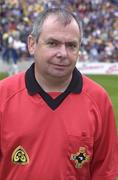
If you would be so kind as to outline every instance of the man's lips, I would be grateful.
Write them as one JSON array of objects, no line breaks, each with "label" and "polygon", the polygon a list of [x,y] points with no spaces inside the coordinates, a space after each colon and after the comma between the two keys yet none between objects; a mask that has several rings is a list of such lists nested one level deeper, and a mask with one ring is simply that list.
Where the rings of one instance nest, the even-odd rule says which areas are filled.
[{"label": "man's lips", "polygon": [[70,65],[62,64],[54,64],[52,63],[53,66],[60,67],[68,67]]}]

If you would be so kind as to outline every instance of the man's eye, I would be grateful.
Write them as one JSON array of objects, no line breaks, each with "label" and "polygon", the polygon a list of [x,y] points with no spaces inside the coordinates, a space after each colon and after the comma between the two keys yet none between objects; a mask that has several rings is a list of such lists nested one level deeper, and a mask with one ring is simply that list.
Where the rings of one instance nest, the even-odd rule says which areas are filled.
[{"label": "man's eye", "polygon": [[51,47],[56,47],[57,45],[57,43],[55,42],[48,42],[47,45]]},{"label": "man's eye", "polygon": [[68,43],[67,46],[68,48],[73,49],[71,50],[77,49],[77,45],[73,43]]}]

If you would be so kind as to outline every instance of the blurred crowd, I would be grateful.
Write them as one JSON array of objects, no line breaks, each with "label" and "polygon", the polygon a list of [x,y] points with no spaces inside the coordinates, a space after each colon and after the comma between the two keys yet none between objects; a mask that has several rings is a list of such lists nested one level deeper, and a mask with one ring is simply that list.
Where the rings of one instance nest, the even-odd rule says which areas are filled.
[{"label": "blurred crowd", "polygon": [[29,54],[27,50],[27,36],[31,30],[31,25],[37,16],[38,12],[42,11],[44,8],[53,7],[57,5],[64,6],[72,11],[78,15],[82,21],[83,27],[83,38],[81,46],[80,55],[80,61],[89,61],[112,62],[118,62],[118,0],[71,0],[59,0],[55,1],[41,0],[0,0],[1,11],[0,18],[1,19],[0,26],[0,55],[4,61],[8,63],[12,60],[16,65],[18,60],[24,59],[29,60],[30,58]]}]

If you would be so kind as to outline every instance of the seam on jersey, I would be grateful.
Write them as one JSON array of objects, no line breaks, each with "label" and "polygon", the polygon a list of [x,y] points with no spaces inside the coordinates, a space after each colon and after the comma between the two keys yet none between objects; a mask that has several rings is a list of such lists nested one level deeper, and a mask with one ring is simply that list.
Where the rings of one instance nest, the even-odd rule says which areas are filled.
[{"label": "seam on jersey", "polygon": [[[2,116],[2,112],[0,110],[0,117],[1,119],[0,126],[1,124],[0,129],[0,152],[2,156],[3,150],[2,149],[3,145],[3,141],[2,138],[3,140],[2,136],[3,132],[2,133],[3,129],[3,122],[2,118],[3,120]],[[0,158],[2,158],[1,156]]]},{"label": "seam on jersey", "polygon": [[[97,112],[101,119],[102,119],[102,116],[100,112],[99,107],[95,100],[94,101],[94,97],[93,99],[90,94],[89,94],[84,90],[81,92],[86,95],[93,103],[97,110]],[[103,125],[103,120],[102,123]],[[97,141],[96,142],[97,144]]]},{"label": "seam on jersey", "polygon": [[23,88],[15,92],[14,92],[10,95],[5,97],[5,99],[3,103],[1,103],[0,108],[1,110],[3,105],[4,106],[13,96],[14,96],[27,89],[24,87]]},{"label": "seam on jersey", "polygon": [[[4,98],[2,98],[2,101],[3,103],[0,103],[0,109],[2,109],[2,107],[9,100],[10,97],[14,96],[14,95],[27,88],[25,87],[25,82],[24,85],[22,84],[22,86],[17,88],[16,90],[13,90],[13,92],[12,91],[10,95],[7,95],[7,93],[6,93],[6,96]],[[0,98],[3,92],[4,93],[4,89],[7,88],[10,86],[8,85],[8,87],[6,85],[8,80],[9,81],[12,80],[12,77],[8,77],[0,82]],[[24,81],[24,74],[21,74],[22,72],[18,74],[21,74],[21,77],[18,78],[21,78],[19,82],[21,81],[22,82]],[[18,75],[14,75],[18,77]],[[17,80],[19,80],[17,79]],[[10,78],[11,78],[11,79]],[[9,91],[9,90],[8,90]],[[2,112],[2,111],[1,111]]]},{"label": "seam on jersey", "polygon": [[[2,114],[0,110],[0,156],[2,152]],[[1,156],[0,158],[1,160]]]},{"label": "seam on jersey", "polygon": [[99,177],[97,178],[102,177],[107,178],[108,177],[112,177],[116,176],[117,178],[117,173],[115,172],[113,173],[112,171],[112,174],[108,175],[99,175],[95,176],[95,178]]},{"label": "seam on jersey", "polygon": [[11,95],[7,97],[6,98],[4,102],[2,104],[0,110],[1,121],[0,124],[1,124],[0,131],[1,145],[0,150],[2,153],[3,142],[2,141],[2,137],[3,131],[2,131],[4,128],[4,123],[5,123],[2,116],[2,107],[14,96],[18,94],[26,89],[24,86],[23,88],[19,90],[16,92],[15,92]]},{"label": "seam on jersey", "polygon": [[98,112],[102,120],[102,116],[100,112],[99,107],[94,99],[95,98],[90,97],[92,96],[90,95],[85,91],[83,91],[83,94],[87,95],[90,100],[91,98],[91,100],[98,110],[97,112]]}]

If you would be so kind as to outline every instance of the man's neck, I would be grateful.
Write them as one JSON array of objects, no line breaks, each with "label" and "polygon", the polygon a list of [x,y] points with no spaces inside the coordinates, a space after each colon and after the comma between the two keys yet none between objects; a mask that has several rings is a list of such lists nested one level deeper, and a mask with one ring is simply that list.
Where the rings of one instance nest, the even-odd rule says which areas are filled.
[{"label": "man's neck", "polygon": [[68,77],[64,78],[60,78],[48,77],[44,77],[37,73],[35,73],[35,76],[36,80],[38,83],[42,88],[45,92],[64,92],[66,90],[70,83],[72,78],[72,75],[69,76],[71,77],[66,78]]}]

